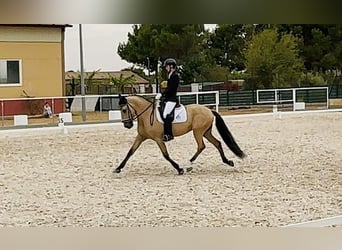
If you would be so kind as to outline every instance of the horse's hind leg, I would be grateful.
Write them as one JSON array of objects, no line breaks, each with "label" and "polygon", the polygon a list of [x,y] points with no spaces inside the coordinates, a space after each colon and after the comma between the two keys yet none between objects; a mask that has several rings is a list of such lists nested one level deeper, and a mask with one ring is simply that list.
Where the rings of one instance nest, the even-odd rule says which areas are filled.
[{"label": "horse's hind leg", "polygon": [[156,140],[156,142],[160,149],[165,159],[171,163],[173,167],[177,170],[179,175],[185,174],[184,173],[184,172],[183,168],[180,168],[179,165],[170,158],[166,147],[164,142],[160,140]]},{"label": "horse's hind leg", "polygon": [[205,138],[215,146],[218,150],[220,154],[222,161],[230,166],[234,166],[234,162],[232,160],[228,160],[224,154],[224,152],[220,141],[215,138],[212,134],[211,129],[209,129],[204,135]]},{"label": "horse's hind leg", "polygon": [[145,139],[145,138],[138,134],[136,137],[134,142],[130,149],[125,158],[121,163],[114,171],[116,173],[120,173],[122,168],[125,166],[128,160],[134,153],[141,144]]},{"label": "horse's hind leg", "polygon": [[190,160],[190,162],[192,162],[196,160],[196,159],[199,155],[205,148],[205,145],[203,141],[203,132],[198,130],[194,130],[193,132],[195,139],[197,143],[197,150],[196,152]]}]

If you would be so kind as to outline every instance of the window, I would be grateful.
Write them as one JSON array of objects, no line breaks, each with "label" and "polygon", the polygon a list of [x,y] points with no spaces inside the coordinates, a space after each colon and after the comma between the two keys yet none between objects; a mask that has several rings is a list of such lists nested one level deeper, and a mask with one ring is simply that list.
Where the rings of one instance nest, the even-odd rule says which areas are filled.
[{"label": "window", "polygon": [[0,59],[0,86],[3,85],[20,85],[21,83],[21,60],[12,59],[10,60],[6,60]]}]

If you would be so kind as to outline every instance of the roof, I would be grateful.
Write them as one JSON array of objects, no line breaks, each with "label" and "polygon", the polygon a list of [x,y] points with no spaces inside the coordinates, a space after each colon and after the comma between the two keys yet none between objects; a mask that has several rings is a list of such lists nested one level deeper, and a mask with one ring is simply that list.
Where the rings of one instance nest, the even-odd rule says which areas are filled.
[{"label": "roof", "polygon": [[59,28],[72,27],[72,25],[66,24],[0,24],[0,26],[8,26],[25,27],[55,27]]},{"label": "roof", "polygon": [[[102,71],[96,72],[93,78],[95,80],[107,80],[113,77],[114,78],[120,78],[120,74],[124,78],[130,77],[133,76],[136,84],[147,84],[150,82],[145,79],[137,74],[131,71],[127,70],[124,70],[120,71]],[[65,73],[65,81],[69,81],[74,78],[75,79],[79,78],[80,74],[80,72],[69,71]],[[94,73],[92,72],[85,72],[85,78]]]}]

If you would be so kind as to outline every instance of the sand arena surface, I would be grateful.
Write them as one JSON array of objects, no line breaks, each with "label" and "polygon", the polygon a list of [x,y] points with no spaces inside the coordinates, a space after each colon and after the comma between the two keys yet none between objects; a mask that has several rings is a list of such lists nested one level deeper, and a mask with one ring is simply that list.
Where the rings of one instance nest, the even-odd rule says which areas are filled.
[{"label": "sand arena surface", "polygon": [[[206,148],[193,164],[193,171],[182,176],[178,176],[176,171],[162,156],[156,144],[152,141],[146,141],[130,159],[121,174],[113,174],[112,170],[122,161],[129,149],[136,134],[136,125],[132,130],[125,129],[122,125],[108,124],[96,127],[68,127],[68,134],[62,134],[58,129],[48,133],[0,131],[0,226],[79,226],[83,227],[102,226],[240,226],[248,227],[261,226],[279,226],[342,214],[342,112],[286,115],[280,119],[271,115],[250,117],[238,116],[224,118],[237,142],[248,155],[246,159],[240,160],[224,145],[226,156],[234,161],[236,169],[223,164],[215,147],[205,140]],[[171,158],[184,167],[190,166],[189,160],[196,151],[196,144],[191,132],[167,144]],[[222,141],[214,127],[214,135]]]}]

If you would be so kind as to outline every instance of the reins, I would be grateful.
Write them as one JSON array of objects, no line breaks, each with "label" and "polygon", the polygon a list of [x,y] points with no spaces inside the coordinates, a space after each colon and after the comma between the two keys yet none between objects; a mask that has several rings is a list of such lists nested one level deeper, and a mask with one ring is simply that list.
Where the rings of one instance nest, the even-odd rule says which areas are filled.
[{"label": "reins", "polygon": [[[130,104],[129,105],[128,101],[126,105],[130,108],[128,108],[129,116],[130,118],[123,120],[123,122],[127,120],[131,120],[133,121],[137,119],[142,115],[152,106],[152,111],[150,117],[150,123],[151,127],[153,124],[154,116],[155,104],[154,106],[155,102],[156,101],[152,102],[140,113],[138,115],[137,112],[135,108]],[[135,115],[132,114],[131,109],[134,110]]]},{"label": "reins", "polygon": [[136,108],[135,110],[134,108],[131,104],[127,103],[127,105],[135,111],[135,116],[132,116],[132,120],[135,120],[147,111],[153,104],[154,103],[152,103],[145,108],[140,114],[137,114]]}]

